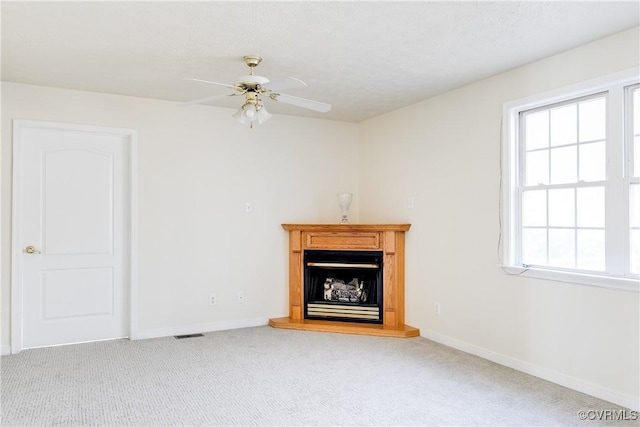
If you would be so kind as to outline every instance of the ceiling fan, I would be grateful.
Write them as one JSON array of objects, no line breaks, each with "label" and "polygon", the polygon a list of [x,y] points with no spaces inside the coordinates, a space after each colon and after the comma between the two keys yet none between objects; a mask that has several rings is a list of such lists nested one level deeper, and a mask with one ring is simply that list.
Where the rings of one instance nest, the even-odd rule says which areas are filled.
[{"label": "ceiling fan", "polygon": [[206,83],[226,87],[235,91],[231,93],[212,96],[187,102],[193,104],[208,102],[230,96],[244,96],[244,103],[233,116],[242,124],[265,123],[271,116],[262,103],[262,97],[267,98],[273,101],[280,102],[320,112],[328,112],[331,108],[330,104],[320,102],[281,93],[280,91],[290,89],[308,86],[301,80],[293,77],[289,77],[272,81],[265,77],[254,75],[254,68],[258,66],[262,60],[261,56],[253,55],[243,56],[244,63],[250,68],[250,74],[239,77],[234,85],[192,78],[186,79],[188,80]]}]

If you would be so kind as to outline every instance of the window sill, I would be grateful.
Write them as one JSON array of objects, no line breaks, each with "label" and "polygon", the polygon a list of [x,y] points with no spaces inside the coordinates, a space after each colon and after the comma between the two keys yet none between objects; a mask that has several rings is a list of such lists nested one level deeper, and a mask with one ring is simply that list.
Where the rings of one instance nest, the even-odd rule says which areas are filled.
[{"label": "window sill", "polygon": [[581,284],[586,285],[635,292],[640,292],[640,280],[631,278],[624,278],[601,275],[569,272],[530,267],[514,266],[503,265],[501,267],[507,274],[517,276]]}]

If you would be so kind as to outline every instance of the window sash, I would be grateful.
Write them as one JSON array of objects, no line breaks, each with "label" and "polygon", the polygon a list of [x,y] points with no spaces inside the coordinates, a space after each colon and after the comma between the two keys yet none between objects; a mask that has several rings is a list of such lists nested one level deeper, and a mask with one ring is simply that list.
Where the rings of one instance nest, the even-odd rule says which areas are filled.
[{"label": "window sash", "polygon": [[[579,106],[588,102],[603,99],[607,108],[609,104],[608,91],[599,91],[599,92],[550,104],[543,105],[533,108],[519,111],[518,117],[519,123],[518,141],[519,161],[519,185],[524,186],[541,185],[537,183],[527,183],[527,177],[529,166],[527,162],[527,154],[536,153],[546,154],[547,176],[545,181],[540,183],[544,185],[571,184],[586,181],[581,179],[581,151],[586,147],[591,147],[595,144],[604,143],[606,151],[608,133],[605,131],[604,138],[581,140],[580,131],[581,116]],[[553,144],[552,137],[552,124],[551,117],[548,117],[547,146],[527,149],[527,129],[526,123],[529,116],[546,112],[551,116],[552,111],[567,106],[576,105],[575,130],[575,141],[569,143]],[[552,178],[554,159],[553,154],[559,150],[576,147],[575,158],[576,166],[575,180],[564,182],[553,182]],[[607,118],[607,110],[605,110],[605,121]]]},{"label": "window sash", "polygon": [[[606,244],[601,249],[604,254],[603,262],[601,267],[586,268],[585,264],[589,258],[587,253],[582,252],[583,246],[578,243],[585,238],[588,231],[604,231],[606,240],[606,222],[599,225],[585,224],[584,213],[580,209],[583,201],[580,189],[602,189],[606,201],[606,192],[604,182],[592,183],[565,184],[559,185],[543,185],[523,187],[519,188],[519,203],[520,207],[519,214],[518,241],[521,242],[519,246],[519,264],[544,268],[551,268],[561,270],[579,271],[584,273],[591,272],[598,274],[608,272],[606,260]],[[564,230],[573,232],[573,265],[562,267],[552,262],[550,258],[551,249],[549,236],[552,230],[560,231]],[[552,207],[550,203],[550,192],[556,190],[573,190],[571,195],[572,199],[571,203],[573,210],[570,223],[560,224],[552,221],[551,215]],[[525,233],[534,229],[546,231],[546,263],[537,263],[525,258]],[[526,213],[525,204],[525,194],[540,191],[544,192],[545,202],[544,210],[545,218],[544,224],[529,224],[523,221]],[[591,259],[594,264],[597,256],[592,255]]]},{"label": "window sash", "polygon": [[[640,165],[635,164],[635,160],[640,159],[640,145],[640,126],[636,129],[634,126],[634,115],[640,113],[635,111],[634,99],[634,94],[638,97],[640,105],[640,84],[626,85],[625,92],[625,140],[626,160],[625,165],[625,177],[640,177]],[[638,140],[636,145],[636,139]]]},{"label": "window sash", "polygon": [[[631,277],[638,277],[640,270],[640,254],[636,253],[633,261],[631,258],[634,254],[633,250],[635,245],[640,246],[640,236],[633,244],[631,235],[635,232],[640,235],[640,226],[631,223],[631,210],[633,207],[631,197],[631,188],[636,185],[640,185],[640,165],[635,163],[640,156],[636,151],[640,149],[640,125],[637,130],[634,125],[640,122],[640,120],[633,120],[640,112],[634,109],[639,105],[634,103],[634,94],[640,102],[640,83],[629,85],[625,88],[624,98],[625,106],[625,148],[626,161],[624,164],[624,197],[627,202],[626,215],[626,223],[627,228],[626,239],[624,243],[627,250],[625,256],[625,273]],[[636,215],[640,218],[640,213],[636,212],[640,209],[640,199],[635,202]]]}]

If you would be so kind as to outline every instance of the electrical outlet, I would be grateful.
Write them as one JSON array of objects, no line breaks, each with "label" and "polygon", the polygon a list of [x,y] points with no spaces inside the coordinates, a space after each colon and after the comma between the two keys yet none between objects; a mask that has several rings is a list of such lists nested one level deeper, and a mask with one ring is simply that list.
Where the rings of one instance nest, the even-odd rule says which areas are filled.
[{"label": "electrical outlet", "polygon": [[436,302],[434,306],[435,312],[438,317],[441,313],[441,307],[439,302]]},{"label": "electrical outlet", "polygon": [[210,294],[209,304],[212,306],[215,306],[217,303],[217,298],[216,294]]},{"label": "electrical outlet", "polygon": [[238,303],[244,303],[245,299],[244,294],[243,292],[239,292],[237,295],[237,299]]}]

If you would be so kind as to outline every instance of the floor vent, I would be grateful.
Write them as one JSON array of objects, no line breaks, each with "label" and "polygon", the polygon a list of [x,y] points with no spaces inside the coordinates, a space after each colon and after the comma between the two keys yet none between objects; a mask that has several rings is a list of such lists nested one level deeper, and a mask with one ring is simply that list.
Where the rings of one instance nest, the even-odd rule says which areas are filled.
[{"label": "floor vent", "polygon": [[198,334],[194,334],[180,335],[175,336],[176,339],[181,339],[188,338],[201,337],[204,335],[200,333],[196,333]]}]

